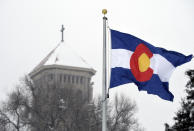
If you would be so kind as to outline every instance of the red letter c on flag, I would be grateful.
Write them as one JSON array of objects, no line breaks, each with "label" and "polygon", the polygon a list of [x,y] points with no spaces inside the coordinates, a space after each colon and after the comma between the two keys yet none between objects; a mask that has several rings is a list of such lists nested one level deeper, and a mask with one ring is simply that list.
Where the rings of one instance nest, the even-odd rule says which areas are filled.
[{"label": "red letter c on flag", "polygon": [[150,80],[153,74],[153,70],[150,67],[150,59],[153,55],[153,53],[143,44],[139,44],[136,48],[134,52],[131,57],[130,61],[130,65],[131,71],[137,81],[142,82],[144,82]]}]

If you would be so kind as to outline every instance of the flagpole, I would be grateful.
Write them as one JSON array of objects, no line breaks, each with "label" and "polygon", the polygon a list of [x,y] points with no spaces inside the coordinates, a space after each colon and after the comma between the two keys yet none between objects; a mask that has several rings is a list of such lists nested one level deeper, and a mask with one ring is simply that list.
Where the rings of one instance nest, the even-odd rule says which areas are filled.
[{"label": "flagpole", "polygon": [[107,17],[105,15],[107,14],[107,10],[105,9],[103,9],[102,12],[104,14],[103,21],[103,73],[102,77],[103,75],[102,80],[103,78],[102,83],[102,131],[107,131],[107,103],[106,99],[107,89],[106,84],[107,86],[107,68],[106,70],[107,65],[106,67],[107,62],[106,57],[107,59],[106,54],[107,53],[106,50],[107,47],[106,42],[106,29]]}]

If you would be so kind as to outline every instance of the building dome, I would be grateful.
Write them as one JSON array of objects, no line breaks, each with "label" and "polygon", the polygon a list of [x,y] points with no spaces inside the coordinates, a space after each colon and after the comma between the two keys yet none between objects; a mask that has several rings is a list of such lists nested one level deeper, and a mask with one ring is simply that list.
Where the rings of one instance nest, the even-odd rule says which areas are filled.
[{"label": "building dome", "polygon": [[59,67],[64,66],[62,67],[72,68],[76,69],[76,68],[89,71],[93,74],[95,73],[95,70],[81,57],[74,51],[73,50],[70,46],[63,42],[60,42],[43,60],[34,68],[30,74],[31,76],[38,71],[38,73],[41,69],[46,68],[51,66],[55,66]]}]

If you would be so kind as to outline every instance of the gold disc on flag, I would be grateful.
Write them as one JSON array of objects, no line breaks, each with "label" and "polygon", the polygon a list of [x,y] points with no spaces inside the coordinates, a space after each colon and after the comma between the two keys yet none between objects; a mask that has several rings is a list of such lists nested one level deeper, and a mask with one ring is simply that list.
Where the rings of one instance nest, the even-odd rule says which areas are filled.
[{"label": "gold disc on flag", "polygon": [[144,72],[147,71],[150,65],[150,59],[146,53],[142,53],[138,59],[139,70],[140,72]]}]

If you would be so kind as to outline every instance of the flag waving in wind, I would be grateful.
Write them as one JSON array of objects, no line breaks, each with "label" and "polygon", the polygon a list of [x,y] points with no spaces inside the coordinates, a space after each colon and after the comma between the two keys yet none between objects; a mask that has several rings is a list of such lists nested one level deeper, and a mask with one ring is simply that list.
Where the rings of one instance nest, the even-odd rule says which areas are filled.
[{"label": "flag waving in wind", "polygon": [[140,39],[129,34],[123,33],[113,30],[111,30],[111,40],[112,44],[111,57],[111,73],[110,88],[129,83],[135,83],[140,91],[142,90],[147,91],[148,94],[153,94],[157,95],[163,99],[173,101],[174,96],[169,90],[169,80],[171,75],[176,67],[188,62],[192,59],[192,55],[186,56],[180,53],[173,51],[169,51],[165,49],[154,46]]}]

